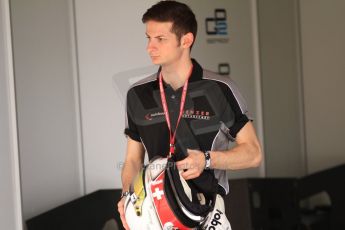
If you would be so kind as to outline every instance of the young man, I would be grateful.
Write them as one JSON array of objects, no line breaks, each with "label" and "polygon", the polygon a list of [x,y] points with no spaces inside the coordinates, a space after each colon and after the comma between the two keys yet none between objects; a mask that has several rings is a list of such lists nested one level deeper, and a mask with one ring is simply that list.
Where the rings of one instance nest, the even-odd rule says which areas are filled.
[{"label": "young man", "polygon": [[[203,69],[190,55],[191,49],[195,40],[197,31],[197,23],[194,14],[187,5],[173,1],[161,1],[151,7],[143,16],[142,22],[146,24],[146,35],[148,40],[147,51],[151,58],[153,63],[160,66],[159,72],[135,84],[129,89],[127,96],[127,122],[125,132],[128,140],[125,162],[122,172],[123,196],[118,203],[118,208],[124,228],[129,229],[124,216],[124,197],[129,189],[131,181],[143,165],[145,150],[150,160],[156,156],[167,157],[169,152],[173,151],[176,156],[178,169],[183,171],[181,175],[186,180],[192,180],[199,177],[206,170],[212,170],[219,183],[218,194],[225,195],[229,191],[226,170],[232,170],[257,167],[261,160],[261,149],[244,101],[230,78],[222,77]],[[228,150],[229,141],[234,141],[236,145]],[[172,150],[170,146],[174,146]]]}]

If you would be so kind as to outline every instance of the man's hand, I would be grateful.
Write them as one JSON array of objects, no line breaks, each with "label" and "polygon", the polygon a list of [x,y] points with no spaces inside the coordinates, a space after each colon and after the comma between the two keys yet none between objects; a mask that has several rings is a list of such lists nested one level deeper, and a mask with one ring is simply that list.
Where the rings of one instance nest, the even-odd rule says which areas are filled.
[{"label": "man's hand", "polygon": [[186,180],[193,179],[199,176],[203,171],[205,167],[206,161],[203,151],[187,149],[187,152],[188,156],[184,159],[180,161],[176,162],[176,165],[179,170],[184,170],[184,172],[180,175]]},{"label": "man's hand", "polygon": [[[127,139],[127,148],[125,161],[123,165],[121,177],[122,181],[122,191],[128,191],[129,188],[131,183],[140,170],[142,166],[144,160],[145,154],[145,149],[142,143],[134,140],[129,137]],[[123,226],[126,230],[130,230],[125,218],[124,207],[125,201],[125,197],[122,197],[118,203],[118,210]]]},{"label": "man's hand", "polygon": [[123,197],[123,199],[122,197],[118,203],[118,211],[120,215],[120,216],[123,226],[126,230],[130,230],[130,229],[127,223],[125,218],[124,207],[125,197]]}]

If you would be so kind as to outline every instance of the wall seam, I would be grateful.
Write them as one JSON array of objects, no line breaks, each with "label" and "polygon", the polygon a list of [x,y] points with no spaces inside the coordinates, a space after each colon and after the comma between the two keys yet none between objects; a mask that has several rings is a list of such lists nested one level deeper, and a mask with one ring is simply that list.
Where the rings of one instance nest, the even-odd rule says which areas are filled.
[{"label": "wall seam", "polygon": [[252,26],[253,40],[253,50],[254,54],[253,57],[254,69],[254,73],[256,101],[256,110],[257,130],[258,136],[261,143],[262,153],[262,162],[259,171],[261,177],[266,177],[266,170],[264,148],[264,133],[263,129],[264,125],[263,116],[263,105],[261,77],[260,58],[259,35],[259,22],[258,15],[257,0],[251,0],[252,22],[253,28]]},{"label": "wall seam", "polygon": [[295,20],[296,26],[296,48],[297,56],[296,54],[297,62],[298,81],[299,103],[299,109],[300,113],[299,114],[300,124],[301,153],[301,157],[304,164],[304,175],[307,175],[309,173],[308,160],[308,155],[306,139],[306,126],[305,107],[304,88],[303,65],[303,59],[302,38],[301,17],[300,0],[295,0],[296,18],[296,22]]},{"label": "wall seam", "polygon": [[17,127],[16,110],[15,87],[13,57],[12,37],[11,28],[10,4],[9,0],[1,0],[2,8],[2,15],[4,23],[4,29],[6,30],[4,34],[5,47],[7,58],[4,59],[8,61],[4,66],[7,67],[7,73],[5,77],[7,80],[7,84],[6,88],[9,90],[7,94],[8,95],[9,111],[9,122],[10,142],[10,146],[11,150],[10,154],[12,174],[12,181],[15,193],[14,194],[14,200],[15,230],[21,230],[23,226],[22,205],[21,192],[20,169],[18,143],[18,136]]},{"label": "wall seam", "polygon": [[71,0],[73,1],[69,1],[70,24],[71,38],[71,48],[73,75],[73,87],[74,91],[75,111],[76,124],[77,136],[77,144],[78,166],[79,170],[80,190],[81,195],[86,195],[86,186],[85,163],[85,159],[83,138],[82,115],[81,103],[80,86],[80,71],[78,55],[78,43],[77,28],[76,9],[76,5],[75,0]]}]

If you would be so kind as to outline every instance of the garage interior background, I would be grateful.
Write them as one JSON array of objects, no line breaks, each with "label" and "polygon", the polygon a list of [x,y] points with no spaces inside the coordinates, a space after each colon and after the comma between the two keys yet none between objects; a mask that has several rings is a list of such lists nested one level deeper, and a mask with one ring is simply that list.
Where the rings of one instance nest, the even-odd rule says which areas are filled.
[{"label": "garage interior background", "polygon": [[[5,181],[0,190],[1,200],[7,200],[1,208],[1,223],[11,226],[3,229],[19,229],[21,216],[25,220],[67,202],[100,189],[120,188],[120,167],[124,157],[126,140],[123,134],[124,122],[124,95],[130,84],[154,71],[156,67],[152,66],[145,50],[146,42],[141,16],[146,9],[157,1],[138,1],[44,0],[1,0],[1,50],[0,54],[1,66],[1,114],[1,135],[1,181]],[[299,177],[345,163],[345,147],[342,140],[345,135],[345,103],[340,99],[345,97],[344,85],[345,59],[344,1],[304,0],[190,0],[185,2],[194,10],[199,24],[197,40],[192,54],[205,68],[231,76],[236,82],[247,100],[255,120],[255,125],[264,148],[265,160],[259,169],[229,171],[229,178]],[[14,77],[15,85],[6,84]],[[14,96],[15,89],[16,110],[14,114]],[[12,134],[18,131],[18,139]],[[14,146],[18,140],[18,150]],[[23,203],[18,203],[19,196]]]}]

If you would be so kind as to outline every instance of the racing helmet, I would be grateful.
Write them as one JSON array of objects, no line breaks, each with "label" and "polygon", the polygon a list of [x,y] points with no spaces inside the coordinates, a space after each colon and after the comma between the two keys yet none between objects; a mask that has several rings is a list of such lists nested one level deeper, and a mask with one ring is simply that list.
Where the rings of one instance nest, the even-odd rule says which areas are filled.
[{"label": "racing helmet", "polygon": [[[198,184],[199,177],[196,181],[190,180],[186,181],[181,176],[173,158],[156,158],[143,168],[136,177],[131,185],[130,194],[125,201],[125,214],[126,220],[131,230],[154,229],[162,229],[166,230],[171,229],[192,229],[203,224],[206,220],[207,215],[213,210],[216,197],[216,191],[203,191],[203,186]],[[210,185],[218,184],[214,176],[202,173],[201,177],[208,179]]]}]

